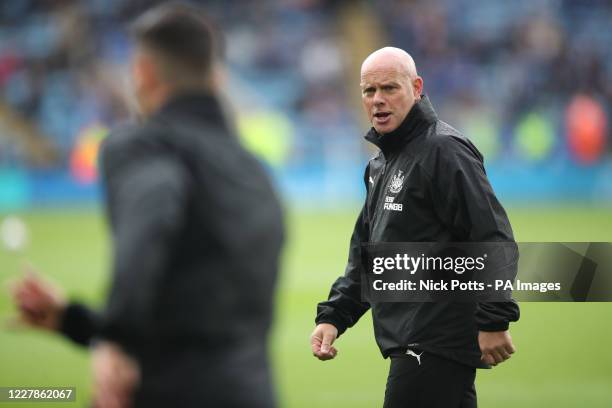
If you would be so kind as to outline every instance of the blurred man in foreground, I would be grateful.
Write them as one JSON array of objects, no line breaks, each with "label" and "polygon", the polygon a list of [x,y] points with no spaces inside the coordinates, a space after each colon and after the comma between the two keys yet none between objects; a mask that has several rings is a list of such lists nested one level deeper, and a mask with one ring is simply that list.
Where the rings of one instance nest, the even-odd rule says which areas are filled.
[{"label": "blurred man in foreground", "polygon": [[14,287],[14,296],[22,318],[33,326],[59,331],[81,345],[93,345],[94,399],[98,407],[270,407],[275,405],[267,358],[267,336],[271,321],[273,292],[283,238],[281,207],[262,166],[240,146],[224,117],[216,94],[218,87],[215,34],[199,9],[178,5],[167,5],[152,9],[139,18],[132,29],[136,45],[132,63],[132,78],[140,108],[145,119],[141,125],[117,130],[103,144],[101,163],[108,214],[112,230],[114,257],[112,286],[105,310],[99,314],[78,303],[69,303],[60,292],[38,278],[29,275]]},{"label": "blurred man in foreground", "polygon": [[[439,120],[428,98],[422,94],[423,80],[418,76],[413,59],[403,50],[387,47],[373,53],[363,63],[361,70],[362,103],[373,127],[365,138],[380,149],[379,155],[370,160],[364,176],[367,192],[366,201],[356,223],[350,244],[349,261],[344,275],[333,284],[328,300],[319,303],[315,329],[311,337],[312,352],[319,360],[333,359],[338,354],[333,341],[348,328],[352,327],[367,310],[372,309],[376,340],[384,357],[392,357],[383,406],[388,408],[451,407],[471,408],[476,406],[475,368],[498,364],[508,359],[515,350],[508,330],[509,322],[518,320],[519,310],[516,302],[498,303],[439,302],[433,303],[368,303],[361,299],[361,243],[394,242],[465,242],[513,241],[513,234],[505,212],[495,196],[485,174],[482,156],[471,142],[447,124]],[[382,205],[390,201],[402,205],[395,207]]]}]

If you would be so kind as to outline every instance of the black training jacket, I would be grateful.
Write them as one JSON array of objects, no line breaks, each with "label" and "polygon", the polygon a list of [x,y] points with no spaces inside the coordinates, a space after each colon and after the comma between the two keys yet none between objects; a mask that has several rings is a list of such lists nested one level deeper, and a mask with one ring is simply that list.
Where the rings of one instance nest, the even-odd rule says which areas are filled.
[{"label": "black training jacket", "polygon": [[[365,138],[380,149],[379,154],[370,160],[365,172],[366,200],[357,220],[350,243],[349,258],[344,276],[338,278],[332,286],[328,300],[318,304],[317,323],[330,323],[336,326],[340,334],[356,323],[363,314],[371,308],[376,339],[384,358],[409,346],[443,356],[473,367],[487,367],[480,360],[481,355],[477,340],[479,330],[488,331],[506,330],[511,322],[519,319],[519,308],[515,302],[497,303],[471,303],[449,302],[425,303],[370,303],[362,301],[360,284],[361,262],[361,242],[472,242],[513,241],[513,234],[506,213],[496,197],[485,173],[482,155],[470,141],[449,125],[439,120],[427,97],[423,96],[413,107],[401,125],[393,132],[381,136],[372,128]],[[393,202],[402,204],[402,212],[383,208],[393,176],[403,177],[403,185]]]},{"label": "black training jacket", "polygon": [[[94,336],[116,342],[137,358],[144,372],[139,406],[273,406],[267,360],[267,337],[271,323],[274,291],[284,233],[281,206],[262,164],[242,147],[226,121],[216,97],[203,93],[177,95],[141,125],[118,129],[104,141],[101,158],[102,177],[113,242],[113,277],[106,308],[99,315],[77,303],[69,305],[61,330],[76,342],[87,344]],[[183,400],[163,401],[163,395],[175,397],[181,393]]]}]

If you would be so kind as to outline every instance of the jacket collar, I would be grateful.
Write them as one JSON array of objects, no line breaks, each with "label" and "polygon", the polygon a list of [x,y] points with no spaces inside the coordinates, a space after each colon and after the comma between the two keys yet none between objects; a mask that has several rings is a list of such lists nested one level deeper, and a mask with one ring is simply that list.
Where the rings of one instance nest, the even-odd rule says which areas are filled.
[{"label": "jacket collar", "polygon": [[220,102],[216,96],[211,93],[203,91],[193,91],[191,92],[182,92],[171,97],[152,117],[157,119],[176,118],[194,119],[207,122],[222,127],[227,127],[224,113]]},{"label": "jacket collar", "polygon": [[389,133],[381,135],[372,127],[364,138],[378,147],[379,147],[385,156],[397,150],[420,134],[429,126],[437,121],[437,116],[427,96],[422,94],[421,99],[414,104],[404,120],[397,129]]}]

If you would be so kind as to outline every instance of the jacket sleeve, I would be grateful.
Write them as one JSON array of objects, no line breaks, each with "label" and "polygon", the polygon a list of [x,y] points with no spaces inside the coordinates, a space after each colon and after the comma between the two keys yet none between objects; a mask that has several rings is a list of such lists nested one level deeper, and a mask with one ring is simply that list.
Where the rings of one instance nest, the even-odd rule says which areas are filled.
[{"label": "jacket sleeve", "polygon": [[59,329],[60,333],[77,344],[84,346],[88,346],[94,337],[98,335],[100,331],[101,321],[101,317],[99,313],[78,302],[70,302],[63,314]]},{"label": "jacket sleeve", "polygon": [[176,239],[183,227],[187,205],[190,177],[184,164],[166,147],[154,142],[152,135],[138,135],[143,137],[129,138],[125,141],[111,139],[103,147],[102,158],[107,206],[111,222],[113,242],[113,277],[109,296],[102,320],[100,336],[128,347],[134,338],[141,339],[151,333],[157,298],[163,277],[177,244]]},{"label": "jacket sleeve", "polygon": [[[368,311],[370,307],[369,303],[361,301],[361,242],[368,242],[367,209],[365,203],[357,219],[351,238],[350,242],[348,262],[343,276],[339,277],[332,286],[327,300],[319,303],[317,309],[316,324],[325,323],[333,324],[338,330],[338,336],[356,323],[362,315]],[[366,179],[368,173],[366,170]]]},{"label": "jacket sleeve", "polygon": [[[451,232],[462,240],[474,242],[514,242],[513,232],[505,211],[495,195],[486,175],[481,154],[468,140],[457,137],[449,137],[436,151],[436,163],[432,182],[434,186],[434,204],[437,215]],[[514,300],[507,302],[479,303],[476,314],[476,321],[479,329],[485,331],[500,331],[507,330],[510,322],[518,321],[520,314],[518,304]]]}]

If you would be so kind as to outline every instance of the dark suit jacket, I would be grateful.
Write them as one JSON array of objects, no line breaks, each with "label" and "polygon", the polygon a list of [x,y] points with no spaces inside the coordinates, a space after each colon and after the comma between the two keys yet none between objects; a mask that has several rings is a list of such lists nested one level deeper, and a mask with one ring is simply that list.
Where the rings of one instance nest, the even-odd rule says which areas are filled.
[{"label": "dark suit jacket", "polygon": [[101,158],[102,176],[113,241],[113,279],[106,309],[100,316],[76,303],[70,305],[64,318],[63,333],[83,345],[98,337],[116,342],[137,358],[142,368],[143,382],[137,401],[142,406],[269,406],[273,403],[266,356],[266,339],[271,322],[273,294],[283,236],[281,207],[262,165],[241,146],[226,124],[218,100],[207,94],[184,94],[173,99],[143,124],[117,130],[104,141]]}]

